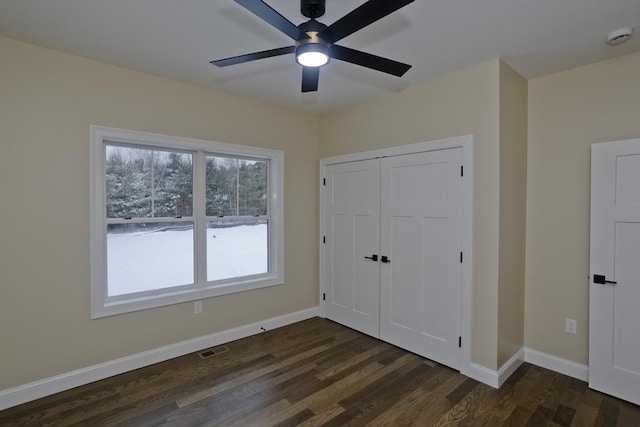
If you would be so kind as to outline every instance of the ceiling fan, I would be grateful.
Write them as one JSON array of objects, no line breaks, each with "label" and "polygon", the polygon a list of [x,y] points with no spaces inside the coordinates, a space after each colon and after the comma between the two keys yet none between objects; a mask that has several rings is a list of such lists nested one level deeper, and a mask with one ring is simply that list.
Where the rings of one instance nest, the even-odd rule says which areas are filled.
[{"label": "ceiling fan", "polygon": [[360,51],[337,45],[336,42],[413,2],[415,0],[369,0],[329,26],[315,20],[325,14],[325,0],[301,0],[301,13],[310,20],[297,26],[261,0],[233,0],[295,41],[294,45],[216,60],[209,62],[219,67],[223,67],[271,57],[294,53],[298,63],[303,66],[302,83],[302,92],[318,91],[319,68],[333,59],[344,61],[400,77],[410,69],[411,65],[406,64]]}]

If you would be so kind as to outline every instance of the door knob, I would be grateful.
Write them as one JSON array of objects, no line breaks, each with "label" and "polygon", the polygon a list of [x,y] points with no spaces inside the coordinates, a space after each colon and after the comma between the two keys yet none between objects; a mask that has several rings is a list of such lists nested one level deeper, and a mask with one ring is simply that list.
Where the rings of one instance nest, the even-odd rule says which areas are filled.
[{"label": "door knob", "polygon": [[593,282],[596,284],[617,284],[617,281],[609,281],[605,279],[607,278],[603,275],[594,274],[593,278]]},{"label": "door knob", "polygon": [[381,262],[385,263],[389,263],[392,261],[386,256],[381,256]]},{"label": "door knob", "polygon": [[366,256],[363,258],[368,259],[369,259],[373,261],[378,261],[378,255],[374,254],[370,257]]}]

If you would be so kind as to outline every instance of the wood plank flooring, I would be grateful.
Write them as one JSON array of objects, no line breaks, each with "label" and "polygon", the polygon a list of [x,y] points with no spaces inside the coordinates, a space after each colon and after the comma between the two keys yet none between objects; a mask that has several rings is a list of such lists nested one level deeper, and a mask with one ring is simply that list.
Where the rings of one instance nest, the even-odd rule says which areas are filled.
[{"label": "wood plank flooring", "polygon": [[204,359],[195,353],[80,387],[0,412],[0,426],[76,425],[97,426],[382,426],[444,426],[455,425],[478,426],[640,426],[640,407],[588,389],[584,382],[528,364],[522,365],[498,391],[466,377],[451,369],[324,319],[316,318],[226,344],[229,351]]}]

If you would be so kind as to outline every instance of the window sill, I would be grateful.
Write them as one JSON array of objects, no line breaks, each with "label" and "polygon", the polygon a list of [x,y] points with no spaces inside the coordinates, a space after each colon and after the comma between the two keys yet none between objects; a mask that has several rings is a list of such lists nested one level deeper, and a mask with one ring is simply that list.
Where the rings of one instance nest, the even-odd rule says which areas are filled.
[{"label": "window sill", "polygon": [[111,301],[106,300],[104,305],[92,308],[92,313],[91,318],[96,319],[131,312],[166,306],[220,296],[285,284],[283,278],[276,276],[264,277],[246,280],[239,282],[227,283],[196,287],[192,286],[187,289],[176,290],[168,293],[165,289],[162,294],[156,295],[146,295],[142,296],[126,295]]}]

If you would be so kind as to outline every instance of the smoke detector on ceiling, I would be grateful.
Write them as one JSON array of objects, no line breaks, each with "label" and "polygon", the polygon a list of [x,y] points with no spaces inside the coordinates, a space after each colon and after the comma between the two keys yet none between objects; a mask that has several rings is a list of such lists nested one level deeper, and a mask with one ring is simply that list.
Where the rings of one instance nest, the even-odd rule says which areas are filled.
[{"label": "smoke detector on ceiling", "polygon": [[619,45],[623,43],[631,38],[633,32],[633,28],[622,28],[617,30],[613,31],[607,35],[606,42],[611,46],[615,46]]}]

